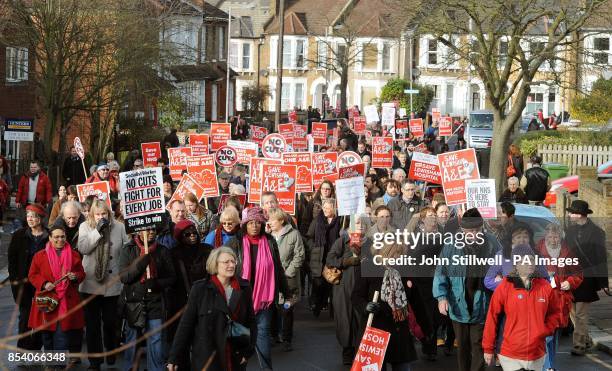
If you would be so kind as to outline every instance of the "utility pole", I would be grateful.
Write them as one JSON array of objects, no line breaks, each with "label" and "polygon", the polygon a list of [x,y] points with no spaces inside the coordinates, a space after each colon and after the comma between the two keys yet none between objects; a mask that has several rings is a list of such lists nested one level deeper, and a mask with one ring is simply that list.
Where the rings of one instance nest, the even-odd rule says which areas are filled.
[{"label": "utility pole", "polygon": [[279,19],[279,35],[277,49],[277,76],[275,96],[275,131],[278,132],[278,125],[280,124],[281,106],[282,85],[283,65],[283,50],[284,28],[284,14],[285,0],[279,0],[280,4]]}]

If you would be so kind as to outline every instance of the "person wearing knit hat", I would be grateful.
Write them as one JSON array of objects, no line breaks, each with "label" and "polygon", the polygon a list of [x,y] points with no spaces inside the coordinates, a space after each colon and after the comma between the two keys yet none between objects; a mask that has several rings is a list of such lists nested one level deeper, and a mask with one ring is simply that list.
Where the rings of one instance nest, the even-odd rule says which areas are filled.
[{"label": "person wearing knit hat", "polygon": [[253,207],[248,209],[241,222],[241,230],[225,244],[233,250],[237,257],[236,275],[250,282],[253,289],[253,305],[258,329],[256,343],[260,368],[265,370],[272,369],[270,335],[273,307],[278,301],[280,292],[286,298],[291,295],[281,261],[280,255],[276,241],[271,235],[265,232],[266,218],[262,207]]},{"label": "person wearing knit hat", "polygon": [[48,215],[47,214],[42,205],[37,203],[33,203],[35,204],[31,204],[26,207],[26,212],[32,212],[36,214],[40,219],[44,218]]}]

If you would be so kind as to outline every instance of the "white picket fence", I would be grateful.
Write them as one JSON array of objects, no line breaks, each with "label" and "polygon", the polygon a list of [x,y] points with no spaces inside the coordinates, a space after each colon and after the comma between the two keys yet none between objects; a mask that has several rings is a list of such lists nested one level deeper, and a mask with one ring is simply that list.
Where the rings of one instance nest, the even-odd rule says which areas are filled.
[{"label": "white picket fence", "polygon": [[543,158],[543,163],[550,162],[565,164],[569,166],[569,175],[575,175],[579,166],[592,166],[596,167],[608,161],[612,158],[612,146],[571,145],[544,144],[546,145],[538,145],[538,154]]}]

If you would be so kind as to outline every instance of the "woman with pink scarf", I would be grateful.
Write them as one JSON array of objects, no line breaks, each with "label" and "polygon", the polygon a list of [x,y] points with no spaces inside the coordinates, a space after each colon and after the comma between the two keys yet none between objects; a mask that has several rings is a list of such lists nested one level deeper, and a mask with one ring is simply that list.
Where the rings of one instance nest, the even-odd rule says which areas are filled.
[{"label": "woman with pink scarf", "polygon": [[272,370],[270,335],[273,305],[278,303],[279,292],[286,297],[290,296],[286,278],[281,262],[278,247],[274,238],[269,234],[265,232],[266,218],[261,207],[251,207],[244,212],[241,224],[241,230],[225,245],[233,249],[237,257],[236,275],[248,281],[253,291],[253,303],[257,326],[256,348],[261,370]]},{"label": "woman with pink scarf", "polygon": [[[69,345],[73,339],[81,337],[85,323],[83,311],[79,306],[80,302],[78,287],[85,277],[79,253],[73,250],[66,240],[66,233],[62,226],[53,225],[49,232],[49,241],[46,245],[45,249],[38,252],[34,255],[28,278],[31,283],[36,289],[36,293],[29,317],[29,328],[41,330],[44,347],[45,351],[61,350],[65,351],[69,349]],[[54,297],[58,304],[54,309],[48,312],[43,312],[36,304],[36,298],[42,293],[49,297]]]}]

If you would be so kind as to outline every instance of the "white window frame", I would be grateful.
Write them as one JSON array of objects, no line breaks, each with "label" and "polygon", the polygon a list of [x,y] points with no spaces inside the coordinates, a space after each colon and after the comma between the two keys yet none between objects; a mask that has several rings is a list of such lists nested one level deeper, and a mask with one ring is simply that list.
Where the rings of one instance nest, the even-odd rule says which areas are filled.
[{"label": "white window frame", "polygon": [[6,57],[5,61],[6,67],[5,71],[6,75],[6,81],[10,83],[16,83],[28,80],[29,56],[28,48],[18,47],[6,47],[5,57]]},{"label": "white window frame", "polygon": [[[230,65],[234,71],[241,72],[253,72],[252,59],[252,42],[239,39],[230,39]],[[244,59],[248,57],[249,66],[246,68],[244,68]],[[244,50],[245,45],[248,45],[249,50],[247,55],[245,55]]]},{"label": "white window frame", "polygon": [[[298,70],[300,71],[308,69],[308,62],[307,60],[308,56],[309,40],[307,37],[293,36],[284,36],[284,40],[285,45],[289,45],[290,52],[288,52],[286,47],[283,48],[283,54],[291,57],[287,64],[283,63],[283,70]],[[278,36],[272,36],[270,39],[270,69],[276,69],[277,65],[277,57]],[[303,66],[299,67],[297,65],[297,48],[298,40],[303,42],[304,47],[303,60]]]},{"label": "white window frame", "polygon": [[226,51],[225,28],[224,26],[217,26],[217,31],[218,53],[218,59],[222,61],[227,59]]},{"label": "white window frame", "polygon": [[[246,71],[251,71],[252,69],[252,52],[253,48],[251,43],[249,42],[244,42],[242,43],[240,64],[241,70]],[[248,61],[248,66],[245,67],[245,57]],[[246,54],[245,51],[245,46],[248,46],[248,51]]]},{"label": "white window frame", "polygon": [[[304,108],[307,104],[307,79],[300,77],[283,77],[283,87],[287,87],[289,91],[287,99],[281,96],[281,110],[284,111],[290,110],[297,106],[300,108]],[[275,104],[276,90],[275,92],[276,84],[276,76],[271,76],[268,82],[270,91],[269,106],[272,111]],[[296,87],[298,83],[302,85],[301,97],[296,97]],[[288,104],[287,106],[282,103],[283,100],[287,100]],[[298,106],[299,101],[302,103]]]},{"label": "white window frame", "polygon": [[319,69],[325,69],[327,66],[328,43],[326,41],[322,40],[317,40],[317,61],[316,68]]},{"label": "white window frame", "polygon": [[[612,64],[612,35],[608,34],[597,34],[590,36],[591,46],[589,52],[589,56],[593,64],[608,66]],[[600,49],[595,49],[596,39],[608,39],[608,50]],[[595,54],[606,54],[607,52],[608,61],[604,64],[599,63],[595,61]]]}]

